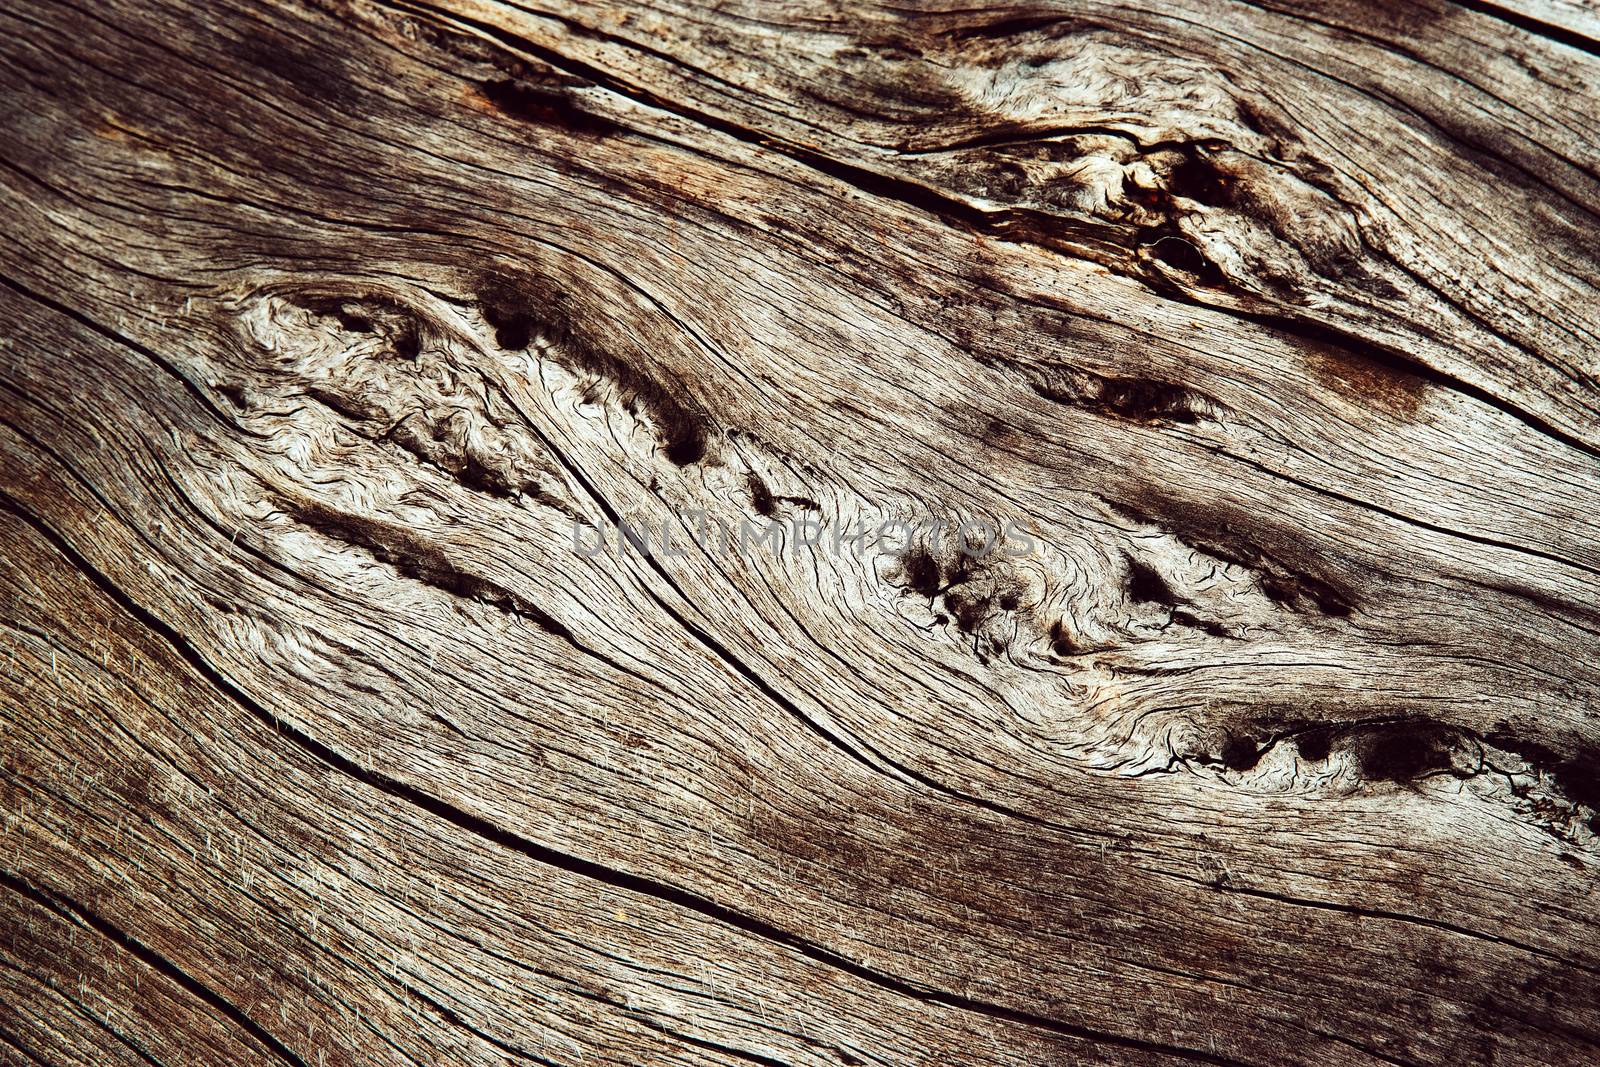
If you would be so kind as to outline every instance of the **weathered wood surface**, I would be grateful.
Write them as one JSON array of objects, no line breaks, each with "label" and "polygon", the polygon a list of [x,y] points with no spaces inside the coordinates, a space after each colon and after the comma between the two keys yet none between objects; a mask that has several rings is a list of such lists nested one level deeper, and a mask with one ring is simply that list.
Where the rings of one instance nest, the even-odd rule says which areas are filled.
[{"label": "weathered wood surface", "polygon": [[[1591,1064],[1600,1056],[1600,597],[1599,15],[1588,0],[1447,3],[891,4],[826,2],[64,3],[27,0],[0,10],[0,539],[0,1061],[57,1064]],[[947,536],[716,552],[690,540],[699,511],[721,524],[985,519],[1033,531],[1034,552],[966,558]],[[625,521],[672,534],[674,552],[575,551],[574,537]]]}]

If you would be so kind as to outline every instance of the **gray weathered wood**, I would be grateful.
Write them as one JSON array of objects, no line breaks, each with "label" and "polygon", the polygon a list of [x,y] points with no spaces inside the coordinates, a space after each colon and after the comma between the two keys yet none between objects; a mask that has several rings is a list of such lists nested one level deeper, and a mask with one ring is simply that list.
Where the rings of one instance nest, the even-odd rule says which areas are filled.
[{"label": "gray weathered wood", "polygon": [[[24,1063],[1591,1064],[1600,1044],[1600,934],[1593,905],[1600,845],[1600,401],[1596,372],[1600,60],[1588,3],[1039,5],[378,2],[31,3],[1,11],[0,245],[0,1060]],[[848,531],[908,518],[948,524],[869,545],[796,544],[797,523]],[[1026,555],[963,555],[948,529],[975,519],[1032,533]],[[694,543],[697,516],[735,533],[731,552]],[[782,552],[737,541],[772,521],[790,528]],[[614,537],[624,520],[672,546],[649,554]]]}]

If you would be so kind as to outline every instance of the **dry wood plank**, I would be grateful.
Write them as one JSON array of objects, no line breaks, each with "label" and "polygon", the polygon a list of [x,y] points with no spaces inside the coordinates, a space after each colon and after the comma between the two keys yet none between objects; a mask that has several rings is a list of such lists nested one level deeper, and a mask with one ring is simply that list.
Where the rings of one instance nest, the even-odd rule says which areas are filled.
[{"label": "dry wood plank", "polygon": [[[297,1063],[1590,1063],[1600,1040],[1600,943],[1591,904],[1600,839],[1600,624],[1592,250],[1595,58],[1537,18],[1449,8],[1062,5],[983,11],[785,4],[521,6],[460,3],[29,4],[0,14],[2,199],[15,239],[0,255],[0,494],[5,620],[0,1048],[24,1062]],[[1014,522],[1034,534],[1028,555],[969,557],[928,529],[872,546],[795,543],[805,521],[848,531],[904,518]],[[697,515],[733,530],[787,524],[784,547],[696,545]],[[627,520],[679,551],[575,548]]]}]

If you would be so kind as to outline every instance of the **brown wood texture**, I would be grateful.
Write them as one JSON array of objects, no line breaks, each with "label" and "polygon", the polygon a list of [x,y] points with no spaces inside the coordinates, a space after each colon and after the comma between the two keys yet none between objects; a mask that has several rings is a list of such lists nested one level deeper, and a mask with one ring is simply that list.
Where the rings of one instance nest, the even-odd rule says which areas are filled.
[{"label": "brown wood texture", "polygon": [[[862,1064],[1587,1065],[1600,1059],[1600,640],[1600,14],[1590,0],[1075,3],[465,0],[20,0],[0,17],[0,1062],[7,1064]],[[982,551],[963,522],[1007,533]]]}]

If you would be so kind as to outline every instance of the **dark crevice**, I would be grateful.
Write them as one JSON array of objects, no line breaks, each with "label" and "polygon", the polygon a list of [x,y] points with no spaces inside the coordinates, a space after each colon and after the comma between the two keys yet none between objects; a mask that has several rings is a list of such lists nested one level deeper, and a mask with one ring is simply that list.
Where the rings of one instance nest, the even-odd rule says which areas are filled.
[{"label": "dark crevice", "polygon": [[[1227,275],[1208,258],[1197,244],[1169,223],[1143,231],[1146,239],[1140,245],[1150,256],[1168,266],[1192,276],[1201,288],[1224,289],[1230,284]],[[1168,295],[1161,284],[1155,282],[1146,274],[1122,270],[1118,273],[1132,276],[1144,282],[1160,295]]]},{"label": "dark crevice", "polygon": [[[1218,1054],[1107,1032],[962,995],[933,990],[857,962],[758,917],[740,912],[696,893],[545,846],[373,768],[366,768],[274,714],[216,669],[180,633],[122,591],[61,536],[19,505],[10,495],[0,492],[0,504],[48,540],[65,558],[126,613],[161,638],[212,687],[280,737],[286,739],[322,763],[394,799],[414,807],[475,836],[544,865],[618,889],[659,900],[787,948],[808,959],[919,1003],[933,1004],[1095,1043],[1227,1067],[1248,1066]],[[137,946],[165,970],[270,1043],[285,1061],[300,1067],[307,1065],[228,1004],[142,946]],[[752,677],[771,698],[792,709],[786,700]]]},{"label": "dark crevice", "polygon": [[780,495],[774,494],[764,480],[752,470],[747,472],[746,485],[751,497],[752,505],[758,514],[766,518],[774,518],[777,514],[777,504],[790,504],[806,510],[819,511],[821,506],[814,499],[807,497]]},{"label": "dark crevice", "polygon": [[1165,191],[1170,195],[1185,198],[1210,207],[1229,208],[1239,206],[1236,191],[1228,173],[1223,170],[1203,151],[1194,143],[1185,143],[1179,146],[1183,158],[1165,179]]},{"label": "dark crevice", "polygon": [[1067,15],[1019,15],[1010,17],[1004,17],[988,23],[956,27],[946,31],[941,35],[953,41],[984,40],[1005,40],[1044,29],[1048,29],[1064,25],[1077,25],[1079,20]]},{"label": "dark crevice", "polygon": [[1254,741],[1240,734],[1233,734],[1227,738],[1219,754],[1220,762],[1230,770],[1243,771],[1253,768],[1258,762],[1263,749],[1258,749]]},{"label": "dark crevice", "polygon": [[1292,739],[1300,758],[1317,763],[1330,757],[1335,730],[1332,725],[1325,727],[1312,727],[1293,735]]},{"label": "dark crevice", "polygon": [[[697,123],[751,145],[781,153],[867,193],[902,202],[956,225],[1010,240],[1023,241],[1058,249],[1069,239],[1091,248],[1103,247],[1116,254],[1106,265],[1116,268],[1116,257],[1127,257],[1128,248],[1107,240],[1104,225],[1085,225],[1068,218],[1021,210],[988,211],[913,180],[884,174],[748,128],[626,82],[605,71],[484,22],[420,3],[403,5],[472,28],[557,69],[573,73],[628,98]],[[1397,362],[1435,384],[1497,409],[1534,430],[1599,459],[1600,449],[1475,385],[1459,380],[1406,354],[1336,328],[1280,314],[1223,306],[1198,300],[1173,283],[1148,273],[1121,268],[1119,272],[1144,282],[1158,295],[1274,327],[1290,334],[1353,350],[1381,362]],[[1193,244],[1169,228],[1148,228],[1143,247],[1152,256],[1214,288],[1227,284],[1222,274]]]},{"label": "dark crevice", "polygon": [[1079,654],[1080,650],[1069,636],[1062,620],[1058,619],[1052,623],[1049,632],[1052,654],[1063,659]]},{"label": "dark crevice", "polygon": [[[1250,571],[1263,595],[1280,607],[1302,613],[1315,613],[1331,618],[1348,618],[1357,607],[1354,592],[1336,585],[1330,576],[1312,574],[1303,562],[1291,568],[1253,541],[1249,528],[1264,525],[1258,516],[1229,513],[1225,510],[1196,506],[1151,494],[1139,501],[1143,508],[1113,501],[1105,501],[1114,512],[1133,522],[1158,528],[1189,547]],[[1265,527],[1261,532],[1271,533],[1273,542],[1288,536]]]},{"label": "dark crevice", "polygon": [[774,517],[776,513],[776,499],[767,485],[754,471],[749,471],[746,477],[747,487],[751,496],[752,505],[759,515],[769,518]]},{"label": "dark crevice", "polygon": [[918,545],[908,550],[901,559],[901,565],[906,587],[921,596],[934,599],[942,592],[943,585],[940,565],[926,547]]},{"label": "dark crevice", "polygon": [[1600,748],[1584,745],[1573,755],[1564,755],[1543,744],[1513,735],[1505,730],[1494,730],[1482,738],[1489,744],[1520,756],[1548,776],[1569,800],[1591,810],[1588,822],[1591,829],[1600,836]]},{"label": "dark crevice", "polygon": [[524,350],[538,337],[551,343],[550,355],[573,371],[581,371],[613,383],[627,411],[636,415],[641,406],[650,418],[666,458],[679,467],[703,461],[707,453],[709,418],[690,404],[688,389],[671,377],[650,375],[595,343],[576,326],[563,292],[532,277],[517,278],[498,274],[485,274],[478,279],[479,304],[501,348],[511,351]]},{"label": "dark crevice", "polygon": [[496,345],[507,351],[518,351],[526,349],[542,326],[538,318],[527,309],[527,296],[511,288],[508,282],[500,279],[486,279],[479,285],[479,306],[484,318],[495,332]]},{"label": "dark crevice", "polygon": [[1098,124],[1083,124],[1043,127],[1021,123],[1013,123],[997,129],[928,147],[900,149],[899,155],[906,157],[921,157],[990,148],[1005,156],[1005,149],[1023,149],[1081,138],[1099,137],[1122,139],[1147,153],[1183,143],[1163,140],[1147,142],[1140,140],[1139,131]]},{"label": "dark crevice", "polygon": [[[121,945],[148,966],[162,974],[223,1015],[282,1060],[297,1067],[307,1067],[306,1062],[232,1003],[160,954],[94,911],[56,891],[38,887],[11,873],[0,871],[0,885],[69,920],[77,919],[108,939]],[[32,521],[28,515],[20,515],[26,521]]]},{"label": "dark crevice", "polygon": [[944,601],[954,619],[958,629],[964,634],[973,635],[990,619],[993,613],[993,598],[986,594],[969,595],[951,589],[945,594]]},{"label": "dark crevice", "polygon": [[1196,397],[1186,389],[1163,382],[1140,379],[1108,378],[1103,383],[1100,401],[1109,410],[1120,416],[1140,421],[1194,423],[1198,418]]},{"label": "dark crevice", "polygon": [[1576,738],[1572,753],[1560,753],[1546,744],[1514,734],[1504,722],[1486,734],[1409,712],[1352,720],[1304,721],[1280,716],[1255,719],[1242,732],[1229,735],[1220,757],[1201,761],[1248,771],[1279,743],[1293,744],[1299,759],[1316,764],[1331,758],[1336,748],[1349,757],[1363,782],[1405,786],[1439,774],[1465,780],[1489,772],[1509,773],[1486,758],[1494,749],[1523,759],[1534,774],[1547,780],[1574,809],[1569,813],[1554,811],[1546,803],[1533,819],[1540,829],[1565,839],[1561,824],[1566,817],[1581,817],[1593,832],[1600,835],[1600,748]]},{"label": "dark crevice", "polygon": [[345,295],[301,293],[286,295],[285,300],[323,318],[333,318],[343,330],[354,333],[383,335],[399,359],[413,363],[421,351],[423,324],[413,312],[401,302],[382,294]]},{"label": "dark crevice", "polygon": [[1600,56],[1600,43],[1576,31],[1541,20],[1486,0],[1449,0],[1455,5],[1518,27],[1525,31],[1594,56]]},{"label": "dark crevice", "polygon": [[1150,379],[1107,377],[1074,370],[1069,381],[1064,373],[1048,374],[1043,381],[1029,375],[1029,385],[1036,394],[1052,402],[1096,414],[1151,426],[1192,425],[1202,420],[1216,405],[1207,398],[1182,386]]},{"label": "dark crevice", "polygon": [[536,83],[524,78],[503,78],[480,83],[480,93],[501,113],[520,121],[556,127],[575,134],[599,137],[611,136],[624,131],[623,127],[608,119],[585,110],[574,101],[570,91]]},{"label": "dark crevice", "polygon": [[1330,618],[1345,618],[1350,616],[1354,607],[1352,600],[1326,582],[1305,574],[1279,574],[1257,569],[1256,574],[1257,583],[1265,596],[1279,606],[1302,612],[1312,609]]},{"label": "dark crevice", "polygon": [[568,627],[523,596],[486,577],[462,569],[436,543],[406,527],[366,517],[349,514],[314,501],[282,499],[278,503],[292,520],[334,540],[358,547],[400,575],[459,598],[487,604],[511,616],[524,620],[614,670],[652,686],[656,684],[637,672],[580,641]]},{"label": "dark crevice", "polygon": [[1367,780],[1406,783],[1451,768],[1453,752],[1462,744],[1463,735],[1454,728],[1419,720],[1390,724],[1378,729],[1364,731],[1353,747],[1362,776]]},{"label": "dark crevice", "polygon": [[1187,610],[1180,609],[1172,611],[1170,620],[1180,625],[1200,630],[1214,637],[1233,639],[1235,635],[1220,623],[1214,620],[1202,618]]},{"label": "dark crevice", "polygon": [[462,599],[476,600],[526,618],[555,636],[568,637],[567,630],[538,608],[499,584],[459,568],[437,544],[407,527],[340,511],[311,500],[283,499],[278,502],[290,519],[331,539],[360,548],[401,575]]},{"label": "dark crevice", "polygon": [[1150,565],[1131,556],[1124,555],[1128,572],[1127,591],[1129,598],[1136,603],[1152,603],[1171,608],[1179,606],[1184,602],[1167,584],[1161,575]]},{"label": "dark crevice", "polygon": [[1336,743],[1353,758],[1364,781],[1407,784],[1435,773],[1454,770],[1453,756],[1467,747],[1473,737],[1470,731],[1411,714],[1379,714],[1365,719],[1310,722],[1271,718],[1254,721],[1258,740],[1240,734],[1229,738],[1229,744],[1248,744],[1253,752],[1251,767],[1276,746],[1285,742],[1293,744],[1300,759],[1318,763],[1331,757]]}]

